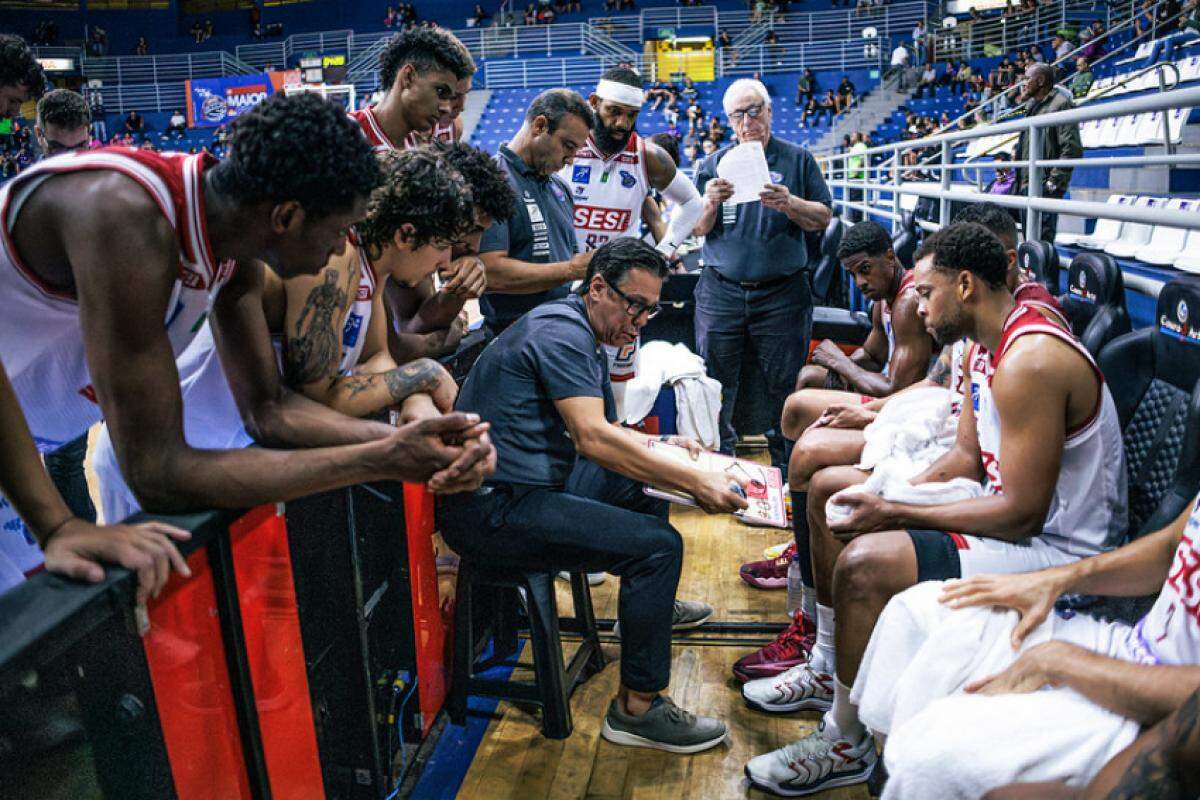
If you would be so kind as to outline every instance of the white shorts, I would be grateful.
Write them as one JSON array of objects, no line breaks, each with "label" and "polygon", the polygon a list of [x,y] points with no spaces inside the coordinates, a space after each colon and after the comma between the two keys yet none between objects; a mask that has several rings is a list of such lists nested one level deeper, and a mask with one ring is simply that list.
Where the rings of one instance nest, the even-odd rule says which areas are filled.
[{"label": "white shorts", "polygon": [[982,608],[953,610],[938,601],[943,583],[928,581],[894,596],[878,619],[851,692],[863,721],[874,731],[888,736],[885,758],[890,777],[885,798],[976,798],[990,789],[1013,781],[1065,780],[1075,784],[1086,782],[1112,757],[1137,737],[1138,725],[1105,710],[1069,689],[1044,690],[1026,695],[978,696],[963,693],[964,684],[1002,672],[1026,649],[1050,640],[1062,641],[1121,660],[1135,661],[1131,627],[1120,623],[1102,622],[1088,616],[1053,614],[1026,638],[1019,651],[1011,649],[1010,634],[1018,619],[1017,612]]},{"label": "white shorts", "polygon": [[927,529],[910,529],[909,533],[916,551],[919,582],[963,578],[981,574],[1005,574],[1029,572],[1078,561],[1083,556],[1069,554],[1049,544],[1040,537],[1033,537],[1018,543],[966,534]]}]

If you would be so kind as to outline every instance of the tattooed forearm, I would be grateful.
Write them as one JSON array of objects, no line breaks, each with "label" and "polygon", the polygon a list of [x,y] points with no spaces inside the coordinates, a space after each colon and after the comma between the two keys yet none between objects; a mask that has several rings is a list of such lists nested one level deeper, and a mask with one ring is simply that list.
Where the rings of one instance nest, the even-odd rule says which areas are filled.
[{"label": "tattooed forearm", "polygon": [[1195,797],[1200,785],[1196,767],[1200,760],[1200,691],[1192,694],[1178,710],[1157,725],[1118,783],[1106,796],[1107,800],[1184,800]]},{"label": "tattooed forearm", "polygon": [[423,358],[400,367],[383,374],[391,397],[394,402],[399,402],[414,394],[432,392],[438,385],[440,372],[439,365],[430,359]]},{"label": "tattooed forearm", "polygon": [[340,338],[335,322],[346,303],[347,292],[338,285],[338,272],[332,268],[324,271],[324,282],[311,291],[296,322],[294,334],[287,339],[285,358],[285,378],[288,384],[295,387],[310,383],[323,377],[330,377],[335,370],[341,355]]},{"label": "tattooed forearm", "polygon": [[937,385],[945,387],[949,385],[950,373],[951,371],[947,363],[940,357],[931,366],[926,376],[929,381]]}]

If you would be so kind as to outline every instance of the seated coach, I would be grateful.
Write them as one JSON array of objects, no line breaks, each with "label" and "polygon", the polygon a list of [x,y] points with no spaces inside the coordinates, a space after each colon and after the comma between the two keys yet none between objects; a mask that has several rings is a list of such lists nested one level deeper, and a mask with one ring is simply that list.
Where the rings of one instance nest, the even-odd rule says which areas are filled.
[{"label": "seated coach", "polygon": [[[667,504],[644,494],[644,483],[689,493],[707,512],[731,512],[747,505],[728,475],[693,470],[647,448],[648,436],[618,425],[603,345],[628,346],[656,311],[668,264],[654,248],[638,239],[620,238],[594,251],[586,280],[577,293],[539,305],[508,328],[485,349],[462,388],[456,408],[476,412],[491,423],[498,456],[497,470],[481,489],[446,500],[439,509],[440,530],[449,544],[465,557],[506,570],[610,572],[621,577],[618,615],[622,642],[620,691],[607,712],[601,734],[615,743],[691,754],[723,742],[727,727],[718,719],[698,717],[678,708],[664,693],[669,683],[672,628],[696,627],[713,612],[707,605],[674,600],[682,563],[682,538],[668,521]],[[665,437],[697,454],[699,446],[689,440]]]}]

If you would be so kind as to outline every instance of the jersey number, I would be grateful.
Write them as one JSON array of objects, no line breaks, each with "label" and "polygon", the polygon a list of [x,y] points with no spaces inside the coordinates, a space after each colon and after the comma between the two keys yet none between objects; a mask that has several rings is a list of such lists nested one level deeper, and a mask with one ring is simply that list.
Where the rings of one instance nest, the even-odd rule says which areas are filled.
[{"label": "jersey number", "polygon": [[610,240],[609,235],[590,233],[585,237],[585,246],[588,252],[596,249]]}]

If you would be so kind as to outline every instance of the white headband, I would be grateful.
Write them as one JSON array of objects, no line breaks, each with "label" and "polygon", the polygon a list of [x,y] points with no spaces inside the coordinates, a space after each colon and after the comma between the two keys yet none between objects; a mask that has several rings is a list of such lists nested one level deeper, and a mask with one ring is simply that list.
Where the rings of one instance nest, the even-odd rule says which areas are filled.
[{"label": "white headband", "polygon": [[602,79],[598,82],[595,94],[601,99],[640,109],[645,101],[644,93],[641,89],[622,83],[610,80]]}]

